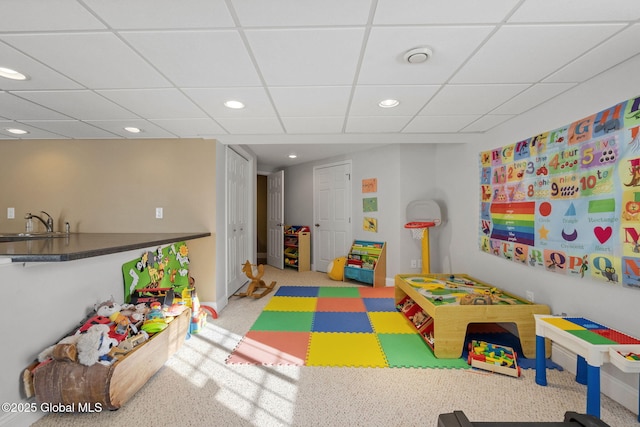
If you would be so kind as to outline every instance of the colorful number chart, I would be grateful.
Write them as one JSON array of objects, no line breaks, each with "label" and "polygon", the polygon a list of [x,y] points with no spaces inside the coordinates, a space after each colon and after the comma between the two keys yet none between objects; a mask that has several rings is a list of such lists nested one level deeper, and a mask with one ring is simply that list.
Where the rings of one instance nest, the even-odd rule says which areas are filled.
[{"label": "colorful number chart", "polygon": [[508,145],[480,153],[480,204],[479,243],[481,250],[507,259],[560,274],[599,280],[640,290],[640,95],[561,128]]}]

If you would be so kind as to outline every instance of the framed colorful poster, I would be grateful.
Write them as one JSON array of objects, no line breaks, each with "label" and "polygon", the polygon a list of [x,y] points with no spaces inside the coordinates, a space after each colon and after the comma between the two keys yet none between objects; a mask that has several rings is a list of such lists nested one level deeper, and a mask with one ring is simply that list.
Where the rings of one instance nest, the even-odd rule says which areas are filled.
[{"label": "framed colorful poster", "polygon": [[636,97],[560,128],[518,142],[480,153],[480,198],[479,243],[481,250],[509,260],[556,273],[583,278],[589,278],[640,289],[640,138],[638,134],[640,123],[640,97]]},{"label": "framed colorful poster", "polygon": [[363,179],[362,182],[362,193],[373,193],[377,192],[377,178],[371,178],[369,179]]},{"label": "framed colorful poster", "polygon": [[363,212],[377,212],[377,197],[372,197],[374,198],[363,198]]}]

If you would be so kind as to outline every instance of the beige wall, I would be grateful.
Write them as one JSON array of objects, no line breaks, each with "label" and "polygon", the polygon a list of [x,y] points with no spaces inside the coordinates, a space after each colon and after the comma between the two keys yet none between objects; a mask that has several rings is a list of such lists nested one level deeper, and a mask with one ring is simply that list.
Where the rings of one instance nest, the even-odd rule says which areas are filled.
[{"label": "beige wall", "polygon": [[[197,139],[137,140],[38,140],[0,141],[0,232],[15,232],[24,230],[24,213],[31,212],[38,215],[42,209],[54,217],[56,230],[63,230],[65,220],[70,223],[72,232],[192,232],[209,231],[213,236],[190,242],[192,275],[197,278],[199,298],[204,301],[213,301],[215,296],[215,141]],[[164,219],[155,219],[155,207],[163,207]],[[7,219],[7,207],[15,208],[15,220]]]}]

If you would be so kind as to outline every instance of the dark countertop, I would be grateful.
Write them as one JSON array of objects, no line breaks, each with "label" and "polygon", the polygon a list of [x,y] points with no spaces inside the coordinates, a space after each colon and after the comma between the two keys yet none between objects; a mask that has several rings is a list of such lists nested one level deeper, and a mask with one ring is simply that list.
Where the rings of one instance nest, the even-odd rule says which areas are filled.
[{"label": "dark countertop", "polygon": [[0,257],[6,256],[11,258],[12,262],[58,262],[75,260],[98,256],[111,254],[183,241],[191,240],[211,236],[210,232],[192,233],[73,233],[61,237],[5,242],[0,242]]}]

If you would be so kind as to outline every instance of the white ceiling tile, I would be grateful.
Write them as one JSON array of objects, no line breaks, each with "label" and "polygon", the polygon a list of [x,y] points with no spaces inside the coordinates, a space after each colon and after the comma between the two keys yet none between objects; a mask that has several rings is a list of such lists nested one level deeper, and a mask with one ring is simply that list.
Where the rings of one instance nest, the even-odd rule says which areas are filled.
[{"label": "white ceiling tile", "polygon": [[237,31],[183,31],[161,32],[122,32],[123,37],[142,55],[151,62],[173,83],[179,86],[194,87],[254,86],[260,84],[260,80],[253,64]]},{"label": "white ceiling tile", "polygon": [[233,27],[234,23],[224,0],[191,0],[186,4],[182,2],[173,0],[111,0],[107,1],[101,0],[85,0],[84,3],[105,20],[110,27],[118,29],[125,29],[192,28]]},{"label": "white ceiling tile", "polygon": [[164,119],[152,120],[152,122],[172,133],[182,138],[196,138],[211,135],[217,135],[226,134],[226,131],[222,128],[213,120],[208,118],[202,119]]},{"label": "white ceiling tile", "polygon": [[566,83],[548,84],[540,83],[532,86],[508,101],[491,111],[491,114],[520,114],[530,109],[575,86],[575,83]]},{"label": "white ceiling tile", "polygon": [[56,112],[15,96],[6,92],[0,92],[0,116],[14,120],[44,119],[42,120],[68,119],[69,118],[57,112]]},{"label": "white ceiling tile", "polygon": [[284,132],[279,121],[275,118],[233,118],[225,117],[217,120],[224,129],[230,133],[235,134],[247,135],[248,134],[280,134]]},{"label": "white ceiling tile", "polygon": [[487,131],[496,126],[516,116],[514,115],[486,115],[481,117],[477,120],[473,122],[469,125],[460,130],[463,132],[483,132]]},{"label": "white ceiling tile", "polygon": [[141,90],[101,90],[96,92],[138,115],[150,119],[200,118],[206,117],[205,113],[200,109],[182,93],[176,89],[145,89]]},{"label": "white ceiling tile", "polygon": [[[134,120],[86,120],[85,122],[99,128],[123,138],[133,139],[154,138],[173,138],[177,136],[154,124],[148,121],[139,119],[138,120],[132,119]],[[136,127],[142,131],[136,134],[124,130],[125,127]]]},{"label": "white ceiling tile", "polygon": [[137,118],[137,116],[94,92],[86,90],[78,90],[74,91],[21,91],[16,94],[21,97],[38,104],[56,111],[60,113],[79,120],[100,120],[128,118]]},{"label": "white ceiling tile", "polygon": [[351,86],[330,86],[320,87],[317,86],[313,87],[277,87],[271,88],[270,92],[278,113],[282,117],[302,117],[325,116],[343,116],[346,114],[351,90]]},{"label": "white ceiling tile", "polygon": [[407,124],[411,120],[413,116],[387,116],[383,117],[379,116],[375,117],[369,116],[350,116],[347,122],[346,131],[348,133],[396,133],[401,131]]},{"label": "white ceiling tile", "polygon": [[[231,87],[229,88],[206,88],[184,89],[183,92],[212,117],[260,117],[275,116],[275,112],[271,102],[264,88],[262,87]],[[230,100],[235,100],[245,103],[245,108],[241,109],[231,109],[224,106],[224,102]]]},{"label": "white ceiling tile", "polygon": [[[2,66],[10,68],[28,75],[28,80],[20,81],[7,79],[3,79],[1,83],[3,89],[8,90],[61,89],[80,89],[82,86],[39,62],[34,60],[6,44],[0,42],[0,58],[2,58]],[[1,41],[3,36],[0,36]]]},{"label": "white ceiling tile", "polygon": [[453,1],[431,0],[378,0],[373,24],[421,24],[446,24],[455,23],[459,24],[478,23],[500,23],[517,4],[520,0],[459,0]]},{"label": "white ceiling tile", "polygon": [[595,21],[599,22],[637,20],[640,16],[640,3],[636,0],[609,0],[605,1],[599,0],[526,0],[509,19],[508,22],[581,22]]},{"label": "white ceiling tile", "polygon": [[600,25],[595,23],[587,25],[556,25],[506,26],[499,29],[483,47],[481,51],[472,57],[452,79],[452,83],[532,83],[537,82],[604,40],[622,28],[621,24]]},{"label": "white ceiling tile", "polygon": [[344,117],[283,117],[282,120],[287,134],[313,134],[318,133],[323,134],[332,133],[337,134],[341,133],[344,123]]},{"label": "white ceiling tile", "polygon": [[402,133],[430,133],[453,132],[457,132],[469,125],[472,122],[478,119],[481,115],[452,115],[450,116],[417,116],[403,129]]},{"label": "white ceiling tile", "polygon": [[247,30],[245,33],[249,42],[252,54],[254,55],[266,83],[273,86],[322,85],[341,85],[353,83],[357,65],[360,55],[364,29],[338,28],[339,29],[293,30]]},{"label": "white ceiling tile", "polygon": [[[366,49],[358,79],[358,84],[379,85],[402,84],[441,84],[447,81],[451,76],[490,33],[493,27],[487,26],[461,26],[459,27],[396,27],[372,28],[367,44]],[[404,59],[404,54],[411,49],[425,46],[430,47],[434,54],[425,62],[417,64],[407,63]]]},{"label": "white ceiling tile", "polygon": [[58,121],[24,121],[25,124],[44,129],[62,136],[75,139],[95,139],[116,138],[116,135],[90,125],[81,121],[69,120],[62,120]]},{"label": "white ceiling tile", "polygon": [[274,0],[264,1],[242,0],[232,0],[232,5],[236,12],[241,25],[249,27],[266,26],[290,26],[313,25],[319,26],[336,25],[363,25],[367,23],[371,6],[371,0],[324,0],[320,2],[315,0]]},{"label": "white ceiling tile", "polygon": [[[635,55],[640,54],[640,24],[635,24],[617,34],[603,43],[587,51],[587,53],[551,75],[544,82],[582,82]],[[640,2],[638,4],[640,8]]]},{"label": "white ceiling tile", "polygon": [[[388,85],[390,86],[358,86],[355,91],[349,113],[352,116],[413,116],[418,113],[432,97],[441,86],[436,85],[396,86]],[[397,99],[400,103],[397,107],[389,108],[380,108],[379,102],[388,99]]]},{"label": "white ceiling tile", "polygon": [[53,34],[38,34],[4,35],[2,39],[39,61],[46,63],[54,69],[81,84],[94,88],[167,87],[168,83],[159,73],[115,35],[110,33]]},{"label": "white ceiling tile", "polygon": [[420,115],[467,114],[485,114],[508,100],[517,94],[525,90],[530,85],[446,85],[433,98],[420,113]]},{"label": "white ceiling tile", "polygon": [[3,32],[14,31],[43,31],[66,30],[92,30],[107,28],[102,23],[78,2],[66,0],[48,0],[44,2],[40,0],[1,0],[0,5],[0,27]]}]

